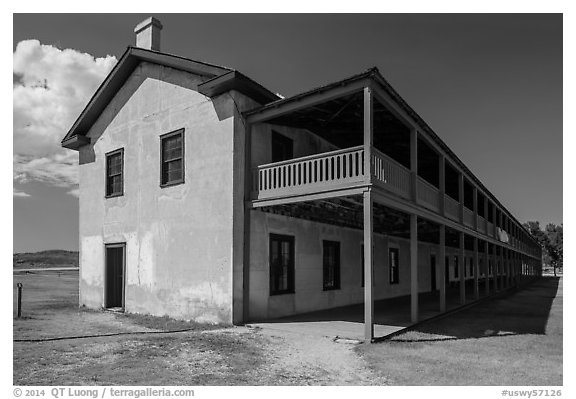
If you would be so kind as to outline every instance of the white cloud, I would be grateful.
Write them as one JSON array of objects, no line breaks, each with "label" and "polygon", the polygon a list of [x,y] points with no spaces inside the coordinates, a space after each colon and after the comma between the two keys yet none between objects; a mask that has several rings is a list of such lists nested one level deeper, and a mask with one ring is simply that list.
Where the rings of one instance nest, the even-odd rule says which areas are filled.
[{"label": "white cloud", "polygon": [[67,192],[67,194],[71,195],[75,197],[79,197],[79,190],[80,189],[76,188],[74,189],[73,189]]},{"label": "white cloud", "polygon": [[[37,40],[26,40],[18,43],[13,55],[13,72],[15,77],[13,86],[14,146],[14,180],[23,183],[34,180],[61,187],[74,187],[77,183],[77,153],[60,147],[60,142],[105,77],[116,63],[116,57],[95,58],[89,54],[70,49],[62,50],[50,45],[43,45]],[[75,196],[73,188],[69,193]]]},{"label": "white cloud", "polygon": [[14,188],[13,189],[13,197],[30,197],[30,194],[27,193]]}]

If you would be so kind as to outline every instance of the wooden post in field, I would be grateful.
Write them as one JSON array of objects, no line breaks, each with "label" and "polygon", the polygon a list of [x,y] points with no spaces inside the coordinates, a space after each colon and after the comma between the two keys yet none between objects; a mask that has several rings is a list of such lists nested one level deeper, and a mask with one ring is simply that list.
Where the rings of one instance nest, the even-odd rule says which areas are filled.
[{"label": "wooden post in field", "polygon": [[23,287],[22,283],[17,283],[17,317],[20,318],[21,318],[21,307],[22,291],[22,287]]}]

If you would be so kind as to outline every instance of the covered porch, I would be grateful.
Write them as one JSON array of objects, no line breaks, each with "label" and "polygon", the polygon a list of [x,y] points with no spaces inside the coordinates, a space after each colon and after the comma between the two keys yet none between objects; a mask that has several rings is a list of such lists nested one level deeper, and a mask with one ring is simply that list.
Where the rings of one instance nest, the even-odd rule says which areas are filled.
[{"label": "covered porch", "polygon": [[[367,341],[448,310],[455,302],[460,306],[516,284],[522,261],[506,231],[514,231],[515,225],[509,215],[498,207],[498,203],[466,167],[380,76],[378,72],[373,70],[348,80],[268,105],[247,113],[245,188],[245,221],[244,320],[250,321],[250,216],[253,211],[264,211],[362,230],[363,295],[364,303],[325,311],[307,313],[308,321],[302,316],[294,316],[292,323],[312,323],[319,326],[328,321],[313,318],[333,317],[339,328],[356,336],[360,321],[358,310],[362,310],[362,338]],[[408,255],[409,294],[398,303],[376,300],[374,289],[374,260],[375,234],[399,236],[409,242]],[[420,242],[436,245],[433,293],[421,297],[418,257]],[[284,288],[289,296],[299,292],[293,285]],[[380,311],[394,306],[394,313]],[[450,264],[454,269],[451,279],[448,274]]]},{"label": "covered porch", "polygon": [[[264,328],[298,334],[348,340],[365,341],[364,328],[364,304],[357,304],[262,321],[249,322],[250,327]],[[410,296],[404,296],[374,301],[374,340],[380,340],[397,333],[413,325],[410,315]],[[422,302],[420,309],[421,322],[443,314],[440,310],[438,304],[438,293],[419,294]],[[451,288],[447,290],[446,303],[446,313],[463,307],[461,306],[458,288]],[[476,300],[472,290],[467,293],[467,304],[471,304]],[[485,283],[480,283],[482,289]]]}]

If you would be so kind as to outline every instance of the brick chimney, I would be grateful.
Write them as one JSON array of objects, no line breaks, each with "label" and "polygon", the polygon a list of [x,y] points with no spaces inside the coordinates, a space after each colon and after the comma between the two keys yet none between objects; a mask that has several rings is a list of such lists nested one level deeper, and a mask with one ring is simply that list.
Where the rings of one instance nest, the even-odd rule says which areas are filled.
[{"label": "brick chimney", "polygon": [[142,48],[156,51],[160,51],[160,33],[162,29],[162,25],[159,20],[153,17],[150,17],[140,23],[135,27],[134,31],[136,35],[136,46]]}]

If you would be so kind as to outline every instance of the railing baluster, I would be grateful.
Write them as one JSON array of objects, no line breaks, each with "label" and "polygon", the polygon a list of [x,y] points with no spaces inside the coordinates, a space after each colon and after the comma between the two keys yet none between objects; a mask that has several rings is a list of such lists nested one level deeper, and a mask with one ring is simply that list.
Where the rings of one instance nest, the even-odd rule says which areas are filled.
[{"label": "railing baluster", "polygon": [[[253,190],[271,195],[273,190],[279,190],[291,187],[299,187],[322,182],[324,185],[341,181],[347,181],[364,175],[364,152],[362,147],[347,150],[340,150],[335,153],[319,154],[315,156],[305,157],[301,160],[285,161],[278,164],[270,164],[255,168],[252,175],[253,183]],[[387,179],[383,175],[384,171],[389,165],[378,157],[374,157],[372,163],[376,177],[380,179]]]}]

